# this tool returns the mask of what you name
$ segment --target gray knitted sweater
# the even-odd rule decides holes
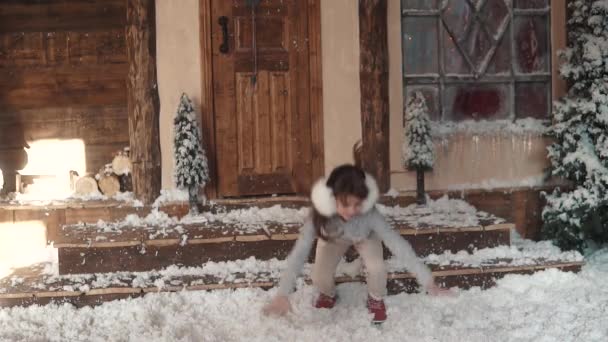
[[[355,244],[372,237],[381,239],[396,258],[411,272],[416,275],[417,281],[425,288],[433,282],[432,275],[428,267],[418,259],[410,244],[396,231],[390,226],[381,213],[380,214],[373,204],[367,211],[345,222],[335,214],[331,216],[324,230],[331,240],[337,238]],[[279,285],[278,294],[287,295],[293,291],[297,277],[309,256],[316,234],[310,217],[301,228],[300,235],[287,259],[287,267],[282,273]]]

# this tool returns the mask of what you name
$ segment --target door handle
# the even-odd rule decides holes
[[[220,16],[218,22],[221,27],[222,31],[222,42],[219,48],[220,52],[225,54],[228,53],[229,49],[228,36],[228,17],[224,16]]]

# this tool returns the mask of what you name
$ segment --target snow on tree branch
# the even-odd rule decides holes
[[[431,134],[431,129],[427,106],[423,95],[419,92],[415,92],[408,102],[406,108],[405,125],[405,140],[403,146],[403,157],[405,167],[410,170],[419,170],[423,171],[432,169],[434,162],[434,152]]]
[[[174,145],[175,167],[174,179],[177,187],[181,189],[188,189],[191,197],[191,202],[198,192],[199,187],[204,187],[209,180],[209,171],[207,157],[202,145],[202,141],[196,116],[192,103],[185,93],[180,97],[180,102],[174,122]]]
[[[574,186],[573,190],[566,192],[556,191],[547,197],[548,201],[543,213],[544,224],[543,231],[545,237],[552,238],[561,247],[583,249],[586,240],[608,241],[608,139],[608,51],[608,6],[606,1],[594,1],[588,0],[568,2],[572,15],[568,22],[568,48],[560,55],[565,61],[559,72],[568,82],[570,87],[567,95],[554,104],[554,122],[548,133],[554,138],[554,142],[548,149],[552,174],[569,180]]]

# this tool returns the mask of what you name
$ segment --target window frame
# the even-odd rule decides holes
[[[517,0],[503,0],[508,11],[504,31],[498,40],[493,40],[492,52],[481,73],[476,72],[465,74],[446,73],[445,59],[446,49],[444,41],[447,31],[444,13],[450,1],[435,0],[430,6],[436,9],[408,9],[404,8],[408,0],[400,0],[401,20],[402,77],[402,84],[404,103],[407,103],[410,88],[433,86],[437,88],[436,113],[432,119],[439,121],[455,121],[447,111],[452,109],[445,103],[448,96],[446,89],[451,86],[471,84],[482,87],[489,84],[504,85],[508,87],[508,112],[506,116],[498,118],[513,120],[520,118],[531,117],[526,113],[517,113],[518,104],[516,100],[516,84],[526,84],[544,83],[546,87],[546,111],[541,119],[546,120],[551,118],[552,90],[553,85],[552,74],[553,67],[551,1],[547,0],[546,8],[515,8]],[[437,30],[436,37],[436,44],[438,73],[412,74],[407,74],[405,37],[406,19],[415,17],[430,17],[435,18]],[[544,58],[547,64],[542,72],[521,73],[516,70],[517,56],[516,33],[515,23],[522,18],[535,18],[544,19],[546,26],[546,42]],[[492,60],[503,39],[510,39],[510,65],[507,75],[500,75],[486,74]],[[479,19],[484,8],[488,2],[500,0],[475,0],[481,3],[476,11],[472,0],[451,0],[466,2],[465,6],[469,6],[470,12],[475,21],[484,19]],[[460,53],[469,68],[473,65],[467,59],[467,53]],[[489,34],[488,29],[482,23],[481,27]],[[497,120],[491,117],[487,120]],[[459,51],[458,44],[454,44]]]

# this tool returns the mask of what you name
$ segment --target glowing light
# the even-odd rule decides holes
[[[70,170],[74,170],[80,175],[84,175],[86,171],[86,160],[85,145],[83,141],[79,139],[70,139],[66,140],[52,139],[44,139],[31,142],[29,142],[30,148],[26,150],[28,157],[28,162],[25,168],[19,171],[19,175],[28,175],[49,176],[44,178],[35,179],[33,184],[28,185],[25,189],[25,193],[19,195],[19,200],[46,200],[66,198],[72,194],[70,187]]]
[[[47,246],[46,229],[44,222],[37,220],[18,222],[0,222],[0,279],[12,273],[14,269],[29,266],[33,264],[53,261],[56,257],[56,249]]]

